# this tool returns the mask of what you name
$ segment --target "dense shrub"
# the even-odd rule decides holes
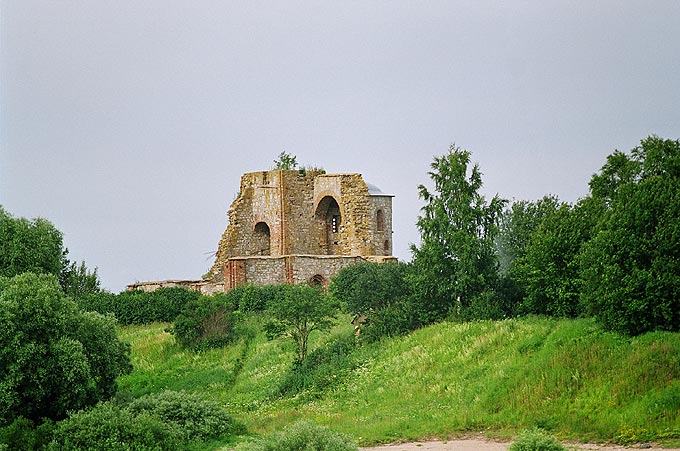
[[[366,263],[351,266],[343,269],[333,278],[330,287],[330,291],[335,299],[339,301],[345,310],[353,314],[366,317],[366,321],[361,326],[362,338],[368,341],[374,341],[386,336],[394,336],[404,334],[418,327],[418,314],[419,304],[413,302],[409,277],[413,272],[413,267],[407,264],[399,263],[388,263],[382,264]]]
[[[342,434],[335,433],[324,427],[318,426],[308,422],[300,421],[280,431],[275,432],[263,437],[239,444],[234,451],[298,451],[302,450],[309,451],[357,451],[357,446],[353,444],[350,438]]]
[[[104,292],[83,297],[77,301],[83,310],[114,314],[120,323],[124,325],[139,324],[147,324],[155,322],[172,322],[180,314],[187,303],[195,301],[200,297],[200,293],[180,287],[171,287],[169,288],[162,288],[153,292],[146,292],[141,290],[125,291],[118,294],[113,294]]]
[[[0,390],[0,425],[8,424],[20,416],[36,422],[44,418],[59,419],[64,417],[68,411],[85,407],[112,396],[116,390],[115,377],[131,371],[129,345],[117,339],[114,319],[93,312],[87,313],[80,311],[75,303],[64,295],[55,276],[27,273],[11,278],[0,294]]]
[[[566,448],[554,437],[539,429],[533,429],[524,431],[518,435],[516,441],[511,444],[508,451],[566,451]]]
[[[52,439],[53,435],[54,423],[48,420],[36,428],[32,421],[22,417],[19,417],[10,424],[0,429],[0,450],[5,449],[16,451],[39,451],[44,449]]]
[[[181,313],[176,319],[172,328],[172,332],[179,344],[184,348],[197,350],[224,346],[233,339],[234,311],[234,305],[228,294],[217,293],[210,296],[200,296],[196,301],[187,303]]]
[[[48,447],[48,451],[168,451],[180,449],[182,433],[174,425],[166,423],[159,417],[146,412],[135,413],[110,403],[102,403],[93,408],[72,414],[69,418],[57,424],[53,440]]]
[[[327,389],[340,383],[356,368],[361,364],[361,359],[357,352],[356,339],[352,334],[348,334],[332,341],[312,351],[303,362],[296,361],[290,370],[283,379],[279,388],[279,394],[291,396],[304,391],[308,391],[313,395],[321,394]]]
[[[197,395],[184,392],[168,391],[144,396],[132,402],[129,406],[129,410],[136,415],[145,412],[157,416],[164,422],[173,426],[180,431],[185,441],[196,440],[205,440],[227,436],[244,434],[246,430],[244,425],[235,420],[220,406],[215,402],[206,400]]]
[[[418,306],[407,300],[391,304],[368,315],[365,322],[360,325],[360,338],[366,342],[372,342],[377,341],[384,337],[392,337],[406,334],[415,329],[419,326],[418,311]]]
[[[593,199],[601,201],[604,211],[599,232],[586,246],[581,259],[583,283],[582,299],[588,312],[596,317],[606,328],[633,335],[655,330],[680,331],[680,262],[677,257],[680,253],[680,141],[664,140],[654,136],[646,139],[628,155],[617,152],[610,156],[600,174],[592,177],[591,188]]]

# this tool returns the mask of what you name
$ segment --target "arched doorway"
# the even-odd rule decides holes
[[[316,218],[319,220],[322,227],[322,245],[326,255],[336,255],[341,254],[340,242],[342,233],[342,218],[340,208],[338,202],[331,196],[325,196],[318,204],[315,214]]]
[[[255,255],[271,255],[271,242],[270,229],[268,225],[264,222],[258,222],[254,228],[253,244],[254,250]]]

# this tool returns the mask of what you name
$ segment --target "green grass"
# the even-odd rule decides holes
[[[519,430],[539,427],[563,439],[620,443],[659,440],[677,444],[680,437],[680,333],[654,333],[631,339],[601,331],[592,320],[560,320],[528,318],[496,322],[444,323],[418,330],[410,335],[357,348],[348,367],[338,368],[338,381],[328,380],[329,368],[312,369],[326,375],[320,390],[318,386],[284,398],[278,394],[294,358],[294,349],[284,340],[267,341],[261,333],[247,343],[241,341],[223,349],[197,353],[181,350],[162,325],[122,328],[121,337],[132,344],[134,372],[120,380],[121,392],[137,396],[167,388],[191,391],[221,402],[256,434],[278,429],[300,419],[308,419],[350,435],[362,444],[437,436],[443,438],[471,431],[508,439]],[[344,316],[331,334],[314,336],[311,351],[338,336],[351,333],[351,327]]]

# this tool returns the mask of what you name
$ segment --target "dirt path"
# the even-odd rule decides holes
[[[460,440],[415,442],[366,448],[361,448],[362,451],[505,451],[510,447],[510,442],[499,442],[482,439],[464,439]],[[680,451],[680,448],[655,448],[639,444],[628,447],[605,446],[586,444],[567,444],[567,449],[589,451],[629,451],[635,449],[644,449],[650,451]]]

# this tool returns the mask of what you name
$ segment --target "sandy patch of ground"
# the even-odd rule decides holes
[[[509,447],[511,442],[499,442],[480,439],[462,439],[459,440],[415,442],[380,446],[368,448],[361,448],[362,451],[506,451]],[[629,451],[637,449],[645,449],[649,451],[680,451],[680,448],[662,448],[646,447],[649,445],[635,445],[628,447],[607,446],[587,444],[566,444],[568,449],[586,451]]]

